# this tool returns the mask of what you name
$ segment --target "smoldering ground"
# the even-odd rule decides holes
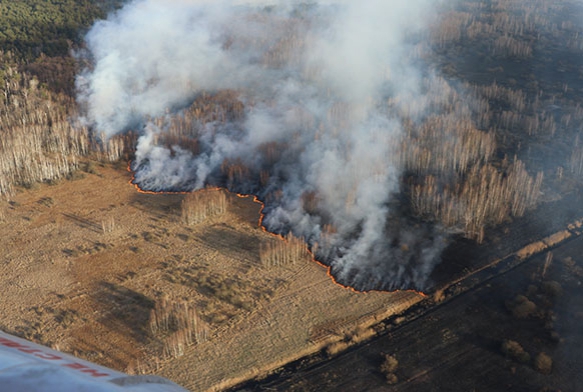
[[[409,219],[399,200],[403,167],[400,152],[406,121],[418,122],[439,108],[448,95],[435,90],[428,99],[429,81],[435,78],[429,66],[423,64],[420,45],[435,9],[435,2],[427,0],[378,0],[298,3],[291,1],[270,3],[141,0],[130,2],[106,20],[97,22],[86,36],[86,55],[92,65],[77,77],[78,101],[86,111],[84,120],[107,137],[132,129],[141,131],[133,164],[136,183],[145,190],[196,190],[208,185],[225,186],[235,192],[256,194],[265,204],[263,225],[272,232],[285,234],[290,231],[306,240],[318,259],[328,264],[338,281],[362,290],[408,288],[423,289],[445,243],[445,234],[433,225]],[[190,140],[194,143],[160,143],[178,132],[180,141]]]

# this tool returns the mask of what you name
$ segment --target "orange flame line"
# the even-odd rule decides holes
[[[347,290],[349,290],[355,293],[363,294],[371,292],[399,292],[403,291],[413,293],[427,298],[427,294],[423,292],[411,289],[405,290],[396,290],[392,291],[388,290],[379,290],[375,289],[369,290],[356,290],[355,288],[339,283],[335,277],[331,273],[331,267],[319,261],[310,249],[306,247],[306,249],[310,256],[311,260],[323,268],[325,268],[327,276],[331,279],[333,283]],[[285,242],[289,242],[283,235],[270,232],[263,224],[264,215],[263,210],[266,204],[255,195],[251,194],[245,194],[233,193],[240,198],[252,198],[253,202],[258,203],[260,206],[258,225],[264,232]],[[134,183],[135,177],[135,173],[131,168],[131,161],[129,161],[126,170],[132,174],[129,184],[133,186],[139,193],[146,194],[189,194],[193,192],[179,191],[150,191],[141,189],[138,184]],[[209,187],[198,191],[217,190],[227,189],[219,187]]]

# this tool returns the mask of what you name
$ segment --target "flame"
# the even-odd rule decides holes
[[[396,290],[392,291],[382,290],[357,290],[352,287],[344,285],[336,280],[336,279],[331,273],[331,267],[319,261],[310,249],[306,247],[307,251],[310,256],[311,260],[323,268],[325,268],[327,276],[331,279],[333,283],[347,290],[360,294],[364,294],[372,292],[411,292],[426,298],[429,296],[425,293],[411,289],[405,290]],[[288,241],[283,235],[270,232],[263,224],[264,215],[263,211],[265,206],[264,202],[259,199],[256,195],[247,194],[233,193],[240,198],[252,198],[252,201],[260,205],[258,224],[262,231],[287,243]],[[139,193],[146,194],[189,194],[193,192],[181,191],[151,191],[141,189],[137,183],[135,183],[135,173],[131,168],[131,161],[128,160],[127,171],[131,173],[131,178],[129,182]],[[217,190],[222,190],[225,188],[217,187],[208,187],[200,190],[200,191]]]

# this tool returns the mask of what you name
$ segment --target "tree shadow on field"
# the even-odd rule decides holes
[[[224,223],[221,223],[204,229],[203,232],[197,239],[205,245],[225,255],[231,259],[242,261],[259,260],[259,240],[254,236],[237,230]]]
[[[143,212],[153,216],[158,219],[173,220],[179,220],[181,212],[180,208],[184,195],[182,194],[166,194],[162,193],[156,194],[152,194],[136,192],[132,197],[130,204],[135,208]]]
[[[102,233],[102,227],[94,221],[87,219],[75,214],[66,213],[62,213],[67,219],[74,223],[81,228],[90,230],[97,233]]]
[[[108,282],[103,281],[98,284],[99,288],[94,298],[96,304],[105,315],[98,321],[109,329],[121,332],[126,333],[137,342],[146,343],[148,336],[148,324],[151,309],[155,307],[155,302],[142,294],[122,286]]]

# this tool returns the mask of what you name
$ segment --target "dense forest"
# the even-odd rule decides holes
[[[88,0],[74,1],[34,1],[24,0],[22,1],[4,1],[0,3],[0,44],[3,49],[17,53],[27,60],[35,59],[42,53],[49,57],[62,56],[67,56],[74,43],[79,43],[82,31],[93,22],[94,18],[103,17],[105,12],[98,2]]]
[[[40,182],[55,183],[62,178],[72,178],[80,168],[79,159],[91,153],[96,159],[103,159],[102,152],[108,150],[113,141],[103,144],[92,143],[87,129],[74,122],[76,110],[74,80],[78,67],[73,51],[81,49],[83,34],[95,20],[103,17],[121,2],[107,1],[39,1],[0,1],[0,10],[0,113],[0,194],[9,197],[16,191],[15,186],[28,188]],[[119,159],[120,151],[111,160]]]
[[[2,0],[0,4],[0,50],[11,55],[19,64],[20,71],[36,76],[40,82],[46,84],[53,92],[63,92],[72,96],[74,83],[75,63],[71,55],[73,50],[78,49],[82,42],[83,35],[96,19],[104,18],[109,11],[120,5],[122,1],[110,0],[65,0],[61,1],[51,0],[24,0],[14,1]],[[9,65],[3,61],[0,76],[2,82],[2,74]]]

